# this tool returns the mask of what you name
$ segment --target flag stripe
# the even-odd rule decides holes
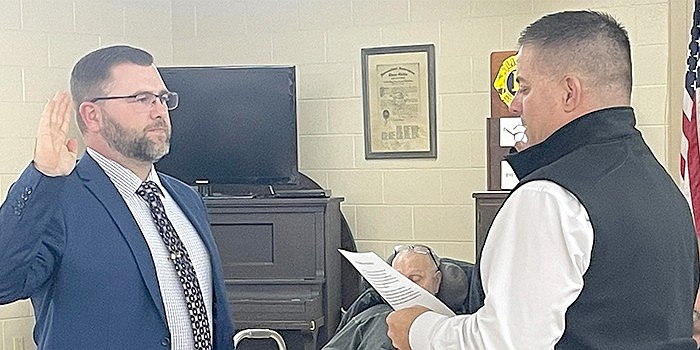
[[[697,98],[698,74],[697,69],[700,50],[699,46],[700,34],[700,0],[696,0],[693,15],[693,22],[690,31],[690,39],[688,49],[687,69],[685,79],[685,91],[683,102],[683,113],[680,168],[682,187],[689,201],[694,217],[696,231],[698,235],[700,226],[700,150],[698,141],[699,127],[697,120]]]

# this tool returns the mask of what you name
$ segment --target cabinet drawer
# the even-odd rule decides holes
[[[314,328],[322,325],[324,317],[323,312],[322,303],[320,298],[301,300],[297,299],[287,300],[230,300],[231,305],[236,324],[240,328],[263,327],[269,328],[282,329],[314,330]]]
[[[227,213],[219,213],[211,216],[211,227],[222,259],[225,279],[276,279],[280,278],[291,279],[315,279],[322,265],[317,263],[319,252],[323,252],[323,247],[316,247],[324,242],[317,237],[317,215],[313,213],[252,213],[247,214]]]

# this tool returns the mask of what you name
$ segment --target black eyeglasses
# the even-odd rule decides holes
[[[168,92],[160,94],[161,95],[149,92],[143,92],[137,94],[126,96],[107,96],[95,97],[89,100],[92,103],[102,100],[128,99],[142,110],[145,111],[149,111],[158,99],[169,111],[177,108],[179,100],[177,92]]]
[[[394,247],[394,252],[396,256],[398,253],[409,250],[419,254],[429,255],[430,257],[435,264],[439,271],[439,259],[433,251],[429,246],[420,244],[414,245],[398,245]]]

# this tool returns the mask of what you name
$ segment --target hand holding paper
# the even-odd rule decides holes
[[[416,305],[425,307],[442,314],[450,316],[456,315],[448,307],[433,295],[394,269],[373,252],[357,253],[347,251],[339,249],[340,253],[348,260],[388,303],[393,309],[398,310]]]

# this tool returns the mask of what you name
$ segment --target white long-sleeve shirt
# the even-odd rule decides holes
[[[560,186],[550,181],[540,180],[526,183],[511,194],[497,215],[489,231],[489,236],[483,249],[481,260],[482,285],[486,296],[483,307],[473,314],[448,317],[432,312],[427,312],[419,316],[412,325],[409,334],[411,347],[415,350],[502,349],[552,349],[561,337],[565,329],[565,314],[568,308],[578,297],[583,287],[583,275],[589,266],[593,244],[593,230],[586,210],[576,197]]]

